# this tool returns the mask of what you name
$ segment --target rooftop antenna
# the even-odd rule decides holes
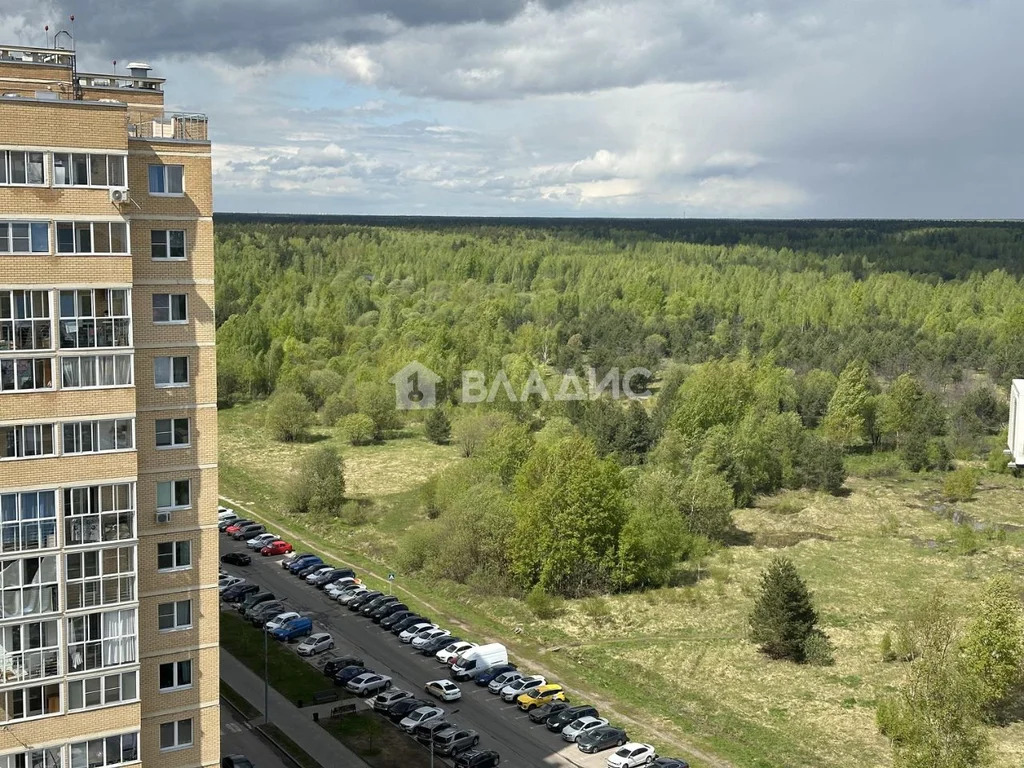
[[[44,48],[50,48],[50,40],[48,31],[49,29],[49,25],[44,25],[44,35],[45,41]]]
[[[82,100],[83,95],[77,71],[77,57],[75,54],[75,42],[73,34],[66,30],[60,30],[54,34],[54,49],[64,50],[71,52],[72,82],[73,100]],[[71,28],[74,29],[75,15],[70,15]]]

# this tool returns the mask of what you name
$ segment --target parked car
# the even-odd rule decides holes
[[[565,700],[565,695],[563,687],[558,684],[545,684],[520,694],[516,699],[518,707],[522,710],[528,712],[545,704],[551,701],[558,700]]]
[[[487,686],[497,677],[507,672],[516,671],[516,665],[507,663],[505,664],[500,664],[490,667],[479,673],[474,678],[475,683],[480,686]]]
[[[413,711],[421,707],[429,705],[427,701],[416,697],[406,697],[389,705],[384,714],[390,721],[397,724]]]
[[[289,572],[295,574],[309,566],[316,564],[322,563],[322,560],[316,555],[307,554],[293,559],[288,564],[286,568]]]
[[[330,565],[323,565],[306,574],[303,578],[308,584],[315,585],[317,581],[321,576],[325,576],[334,571],[334,567]]]
[[[291,619],[276,629],[272,631],[272,635],[275,639],[283,641],[290,641],[302,637],[308,637],[312,635],[313,625],[312,619],[308,617],[301,616]]]
[[[282,626],[289,621],[293,619],[300,618],[301,615],[297,612],[292,611],[288,612],[280,613],[270,619],[264,624],[264,628],[268,631],[272,631]]]
[[[225,590],[234,585],[244,583],[245,579],[241,577],[229,575],[219,578],[218,583],[218,589],[222,594]]]
[[[348,605],[362,595],[369,591],[365,586],[360,584],[355,586],[348,590],[342,591],[336,598],[337,602],[343,605]]]
[[[585,717],[599,717],[599,712],[597,708],[589,705],[577,705],[569,707],[550,716],[545,723],[546,726],[549,731],[560,733],[565,727],[577,719]]]
[[[364,663],[363,659],[355,656],[343,656],[330,659],[326,662],[322,670],[325,676],[333,678],[338,671],[346,667],[351,666],[363,667]]]
[[[239,541],[247,540],[265,532],[266,532],[266,527],[261,524],[252,524],[239,529],[232,534],[232,539]]]
[[[368,616],[376,623],[381,623],[383,619],[395,613],[408,610],[408,606],[403,603],[399,602],[397,603],[390,603],[378,607]]]
[[[533,710],[529,714],[529,719],[535,724],[546,723],[550,717],[570,707],[569,703],[564,700],[555,700],[547,703]]]
[[[477,644],[461,640],[456,637],[448,637],[450,642],[440,649],[435,652],[435,658],[440,662],[446,664],[450,664],[461,651],[474,647]]]
[[[516,680],[506,686],[502,689],[500,694],[503,701],[510,703],[515,702],[518,696],[535,688],[545,685],[547,680],[542,676],[531,676]]]
[[[265,546],[278,539],[276,534],[264,532],[246,541],[247,548],[257,551],[261,550]]]
[[[418,623],[430,624],[429,618],[415,613],[402,619],[390,627],[390,631],[394,634],[399,635],[411,625]]]
[[[642,743],[630,742],[625,744],[607,758],[607,768],[635,768],[651,765],[657,756],[653,746]]]
[[[457,756],[454,761],[455,768],[496,768],[500,763],[500,755],[496,751],[490,750],[480,750],[472,749]]]
[[[446,638],[451,636],[450,631],[442,628],[437,628],[420,633],[412,640],[411,645],[415,648],[421,650],[429,643],[439,638]]]
[[[321,562],[313,562],[302,568],[295,571],[295,575],[299,578],[304,581],[311,575],[325,568],[330,567]]]
[[[237,518],[223,520],[218,522],[218,527],[220,531],[228,534],[232,533],[240,527],[254,523],[255,521],[243,518]],[[233,528],[235,530],[228,530]]]
[[[579,718],[566,725],[562,732],[562,739],[568,742],[575,742],[584,734],[592,730],[603,727],[608,725],[608,721],[603,718],[589,716]]]
[[[442,708],[434,706],[422,706],[409,713],[399,722],[399,726],[406,732],[411,734],[417,725],[443,719],[445,712]]]
[[[324,590],[327,595],[332,598],[336,598],[340,592],[355,586],[359,586],[358,582],[354,579],[350,577],[340,577],[339,579],[330,582],[324,585]]]
[[[290,553],[293,551],[292,545],[286,541],[278,539],[278,540],[271,542],[260,549],[260,554],[263,556],[275,556]]]
[[[285,610],[287,607],[283,602],[275,600],[259,603],[259,604],[247,610],[244,615],[255,626],[262,627],[266,621]]]
[[[391,706],[404,699],[412,699],[413,695],[411,692],[399,689],[392,689],[375,697],[373,704],[373,710],[382,713],[387,713]]]
[[[351,583],[351,577],[345,575],[346,571],[335,568],[330,573],[322,575],[318,578],[314,585],[319,589],[325,589],[332,584],[341,581]]]
[[[450,680],[442,679],[428,682],[424,687],[427,693],[446,702],[459,700],[462,696],[460,687]]]
[[[512,669],[497,676],[488,684],[488,689],[491,694],[500,694],[503,688],[513,682],[524,677],[522,673],[516,669]]]
[[[246,756],[236,754],[223,757],[221,761],[221,768],[254,768],[253,764]]]
[[[433,743],[433,751],[442,755],[456,755],[477,746],[480,739],[476,731],[456,726],[443,730],[436,734]]]
[[[450,722],[446,719],[442,719],[419,725],[414,729],[413,734],[414,738],[422,744],[429,746],[436,734],[448,728],[454,727],[454,723]]]
[[[459,681],[471,679],[485,669],[501,664],[507,664],[509,660],[506,647],[499,643],[489,643],[462,651],[452,664],[449,673],[452,679]]]
[[[361,615],[369,616],[377,609],[384,606],[399,602],[399,598],[395,596],[383,595],[365,603],[360,608]]]
[[[346,685],[346,689],[355,694],[363,697],[367,697],[390,688],[393,682],[390,677],[373,672],[364,672],[364,673],[348,681]]]
[[[296,650],[299,655],[308,656],[312,656],[334,648],[334,642],[332,636],[328,633],[317,633],[309,636],[301,643],[297,646]]]
[[[652,768],[689,768],[689,764],[687,761],[680,758],[664,757],[659,757],[651,764]]]
[[[577,746],[580,751],[588,754],[618,746],[622,746],[629,740],[626,732],[622,729],[610,726],[605,726],[593,729],[577,738]]]
[[[357,595],[354,599],[346,603],[349,609],[353,611],[356,611],[364,605],[382,594],[378,591],[372,590],[367,590]]]
[[[245,553],[239,552],[230,552],[220,556],[220,562],[231,565],[242,566],[248,566],[251,562],[251,556]]]
[[[237,607],[238,612],[244,615],[252,607],[261,603],[276,599],[276,596],[271,592],[264,590],[249,594]]]
[[[293,551],[285,555],[279,563],[280,567],[287,570],[298,558],[312,556],[312,553],[298,553],[293,550]]]
[[[419,648],[420,652],[426,656],[433,656],[448,645],[453,638],[449,632],[432,638],[423,643]]]
[[[403,631],[398,635],[401,642],[409,644],[421,632],[436,629],[437,625],[424,621],[411,624]]]
[[[226,507],[222,506],[218,506],[218,521],[222,520],[227,519],[237,518],[237,515],[233,509]]]
[[[382,629],[390,630],[399,622],[407,618],[415,616],[414,612],[406,608],[407,609],[397,610],[381,618],[379,623]]]
[[[246,597],[259,591],[261,587],[252,583],[240,583],[228,588],[221,594],[221,598],[228,603],[238,603],[244,600]]]
[[[334,684],[342,686],[346,686],[349,681],[369,671],[362,665],[351,665],[353,666],[344,667],[334,673]]]

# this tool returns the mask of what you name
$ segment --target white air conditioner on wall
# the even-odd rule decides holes
[[[130,192],[128,187],[114,187],[109,189],[109,198],[111,203],[118,204],[125,204],[130,202]]]
[[[156,523],[169,523],[171,520],[171,512],[167,511],[157,511],[156,514]]]

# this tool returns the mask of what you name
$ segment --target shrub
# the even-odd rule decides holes
[[[424,429],[426,438],[437,445],[447,445],[451,439],[451,424],[444,410],[440,408],[435,408],[429,412],[424,422]]]
[[[946,471],[950,468],[951,462],[951,453],[945,440],[941,438],[934,438],[928,441],[926,450],[928,465],[930,469],[941,471]]]
[[[313,419],[313,410],[308,401],[302,394],[292,391],[279,391],[269,399],[265,418],[265,425],[275,439],[287,442],[301,439],[305,434]]]
[[[367,445],[373,441],[375,434],[375,425],[373,419],[362,413],[353,413],[342,418],[339,422],[339,426],[348,441],[354,446]]]
[[[819,666],[834,666],[834,647],[826,634],[820,630],[815,630],[805,639],[803,645],[804,661],[810,665]]]
[[[886,631],[883,635],[879,645],[880,655],[883,662],[892,662],[896,660],[896,655],[892,646],[892,637],[890,632]]]
[[[549,594],[543,587],[538,584],[531,589],[526,598],[526,603],[528,607],[538,619],[553,619],[561,613],[563,606],[563,600],[557,596]]]
[[[321,423],[325,426],[332,427],[337,426],[339,422],[343,417],[355,412],[355,407],[351,400],[340,393],[334,393],[327,398],[320,412],[320,417]]]
[[[963,467],[950,473],[944,482],[943,493],[946,498],[952,501],[966,501],[972,498],[978,486],[978,474],[975,469],[968,467]]]
[[[594,621],[603,622],[610,618],[612,613],[609,603],[604,597],[597,596],[583,599],[580,603],[580,607],[583,613]]]
[[[315,449],[303,459],[300,469],[292,485],[289,501],[289,511],[302,514],[306,513],[333,516],[338,514],[344,502],[345,486],[343,461],[335,448],[325,445]]]

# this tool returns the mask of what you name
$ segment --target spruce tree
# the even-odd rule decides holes
[[[812,605],[810,592],[791,561],[783,557],[775,557],[761,576],[761,589],[749,619],[752,641],[759,644],[761,652],[775,659],[789,659],[800,663],[805,659],[805,640],[816,632],[817,615]]]
[[[444,410],[436,407],[429,412],[424,422],[425,434],[428,440],[439,445],[446,445],[450,442],[451,436],[451,424]]]

